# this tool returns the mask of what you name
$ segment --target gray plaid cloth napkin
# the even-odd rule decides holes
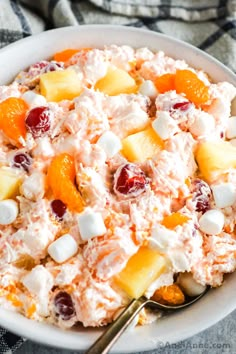
[[[52,28],[72,25],[93,24],[118,24],[138,27],[142,27],[167,34],[188,42],[206,51],[210,54],[214,56],[234,71],[236,71],[236,0],[125,0],[19,0],[0,0],[0,47],[26,36]]]
[[[169,35],[188,42],[204,50],[215,57],[236,72],[236,0],[192,0],[186,1],[180,0],[65,0],[0,0],[0,47],[30,35],[52,28],[74,25],[93,24],[117,24],[138,27],[142,27]],[[0,353],[10,354],[23,343],[23,339],[16,336],[5,330],[0,328]]]

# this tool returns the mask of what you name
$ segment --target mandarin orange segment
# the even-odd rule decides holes
[[[154,82],[157,89],[159,93],[164,93],[173,90],[175,90],[175,74],[172,74],[168,73],[156,78],[155,82]]]
[[[19,144],[19,138],[25,138],[26,134],[26,129],[25,120],[26,114],[28,110],[28,106],[23,99],[14,97],[10,97],[0,103],[0,127],[7,137]]]
[[[177,284],[173,284],[168,286],[163,286],[155,291],[154,295],[152,296],[152,300],[156,301],[163,304],[174,305],[179,305],[184,303],[185,299],[185,297],[182,291],[178,285]]]
[[[65,62],[67,61],[80,50],[76,49],[67,49],[62,51],[61,51],[54,54],[53,59],[54,60],[60,62]]]
[[[180,225],[181,226],[189,220],[189,218],[185,215],[182,214],[178,212],[174,213],[171,213],[173,214],[164,217],[161,223],[164,226],[169,229],[173,229],[178,226]]]
[[[197,105],[205,104],[209,99],[209,93],[208,88],[203,81],[199,79],[197,75],[193,72],[189,70],[177,70],[175,78],[175,82],[176,92],[179,93],[183,93],[185,94],[187,99]]]
[[[53,60],[61,62],[66,62],[74,55],[81,51],[86,53],[87,52],[91,50],[93,48],[82,48],[80,49],[68,49],[55,53],[53,57]]]
[[[63,153],[53,158],[49,167],[48,172],[48,183],[52,191],[55,198],[60,200],[66,204],[71,211],[80,212],[83,210],[84,203],[82,198],[74,183],[76,173],[75,168],[74,160],[72,156],[66,153]]]

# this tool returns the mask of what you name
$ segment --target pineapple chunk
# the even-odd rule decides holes
[[[106,94],[111,96],[118,95],[124,93],[130,94],[132,93],[136,93],[137,91],[137,86],[135,81],[126,71],[116,68],[109,68],[107,73],[104,77],[97,81],[94,88]]]
[[[196,151],[196,155],[195,155],[198,166],[202,176],[206,181],[210,183],[214,181],[219,175],[231,168],[236,168],[236,149],[233,145],[228,142],[222,141],[212,142],[208,141],[210,142],[205,142],[201,143]]]
[[[160,137],[156,133],[151,126],[143,131],[130,135],[122,141],[123,148],[122,152],[127,159],[132,162],[144,162],[146,159],[151,158],[157,153],[164,148],[164,143]]]
[[[116,284],[122,288],[130,297],[134,298],[138,298],[143,295],[146,290],[154,280],[160,276],[165,270],[166,266],[166,260],[157,250],[151,249],[147,247],[141,247],[136,254],[133,255],[129,260],[125,268],[116,276],[115,280]]]
[[[0,200],[2,200],[12,198],[19,194],[19,189],[21,181],[21,178],[17,175],[13,169],[7,168],[2,167],[1,169],[0,167]]]
[[[68,69],[69,70],[54,71],[43,74],[40,77],[40,91],[43,96],[48,100],[46,101],[51,101],[58,102],[66,99],[71,100],[76,97],[79,96],[82,90],[81,83],[75,71]]]

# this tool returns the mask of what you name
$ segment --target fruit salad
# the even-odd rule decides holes
[[[155,53],[146,48],[134,49],[128,46],[111,45],[103,48],[74,48],[55,53],[53,57],[33,64],[18,74],[10,85],[0,87],[0,306],[20,313],[30,319],[52,323],[62,328],[69,328],[78,323],[84,326],[102,326],[112,322],[131,299],[144,295],[165,304],[176,305],[203,292],[206,286],[217,287],[222,285],[225,274],[236,270],[236,241],[235,232],[236,210],[236,117],[231,114],[231,103],[236,94],[236,88],[228,82],[214,83],[204,70],[190,67],[185,61],[171,58],[161,51]],[[137,320],[141,324],[147,323],[154,317],[144,309]]]

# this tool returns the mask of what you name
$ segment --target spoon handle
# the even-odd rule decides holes
[[[134,318],[144,306],[148,301],[148,300],[143,297],[132,300],[128,306],[112,324],[108,328],[97,340],[84,354],[104,354],[108,353],[111,348],[115,343],[120,336],[132,321]]]

